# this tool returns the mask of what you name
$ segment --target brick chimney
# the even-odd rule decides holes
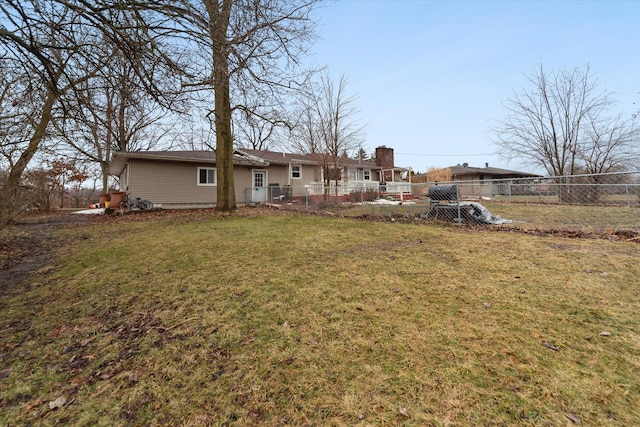
[[[384,168],[394,168],[394,150],[383,145],[383,146],[376,147],[375,152],[376,158],[375,162],[377,166]]]
[[[376,147],[375,151],[376,161],[375,159],[376,166],[380,167],[385,170],[383,180],[386,181],[390,181],[392,180],[394,164],[394,150],[383,145],[383,146]]]

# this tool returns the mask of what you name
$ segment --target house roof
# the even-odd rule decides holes
[[[244,149],[239,150],[240,151],[260,158],[274,164],[287,164],[291,163],[314,164],[318,164],[322,154],[300,154],[279,152]],[[355,166],[366,167],[374,169],[380,169],[380,167],[376,165],[374,161],[368,160],[353,159],[346,157],[339,157],[339,164],[343,166]]]
[[[511,178],[518,177],[537,177],[542,176],[537,174],[510,170],[492,167],[487,166],[483,168],[469,166],[466,164],[447,167],[451,173],[452,178],[464,176],[485,175],[489,175],[495,177]]]
[[[154,151],[132,152],[119,152],[115,153],[110,165],[109,173],[116,176],[121,174],[130,159],[158,160],[175,162],[204,163],[215,165],[216,161],[215,150],[192,150],[190,151]],[[272,164],[288,164],[292,163],[307,164],[319,164],[318,155],[308,154],[300,154],[248,149],[239,149],[234,151],[234,165],[255,166],[266,167]],[[340,157],[341,166],[352,166],[367,167],[373,169],[381,169],[372,161],[347,158]]]
[[[269,163],[278,164],[300,163],[307,164],[318,164],[317,158],[314,158],[313,155],[298,154],[292,153],[278,152],[262,150],[241,149],[237,151],[254,156]]]
[[[120,175],[127,163],[130,159],[137,159],[163,161],[209,164],[216,165],[216,160],[215,151],[211,150],[201,150],[175,151],[152,151],[130,152],[119,152],[115,153],[112,159],[109,170],[109,175]],[[234,153],[234,165],[256,166],[265,167],[269,165],[269,162],[250,154],[239,152],[237,149]]]

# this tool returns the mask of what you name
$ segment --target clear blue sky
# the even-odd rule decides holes
[[[499,159],[489,137],[495,121],[505,117],[504,100],[528,86],[524,75],[534,73],[542,63],[545,70],[553,71],[563,67],[583,67],[589,62],[602,90],[614,91],[618,109],[630,114],[640,108],[640,72],[640,1],[440,1],[342,0],[329,3],[317,13],[319,38],[308,61],[318,66],[327,65],[335,81],[344,73],[348,80],[348,93],[358,96],[359,119],[366,125],[366,148],[369,153],[379,144],[394,148],[397,166],[410,166],[421,173],[431,166],[443,167],[466,162],[474,166],[490,165],[510,169],[534,171],[531,167]]]

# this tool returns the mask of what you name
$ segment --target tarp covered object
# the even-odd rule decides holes
[[[460,202],[459,204],[453,203],[442,204],[442,203],[433,205],[428,213],[422,215],[423,218],[428,218],[441,219],[453,221],[471,222],[481,224],[487,224],[498,225],[512,223],[512,220],[501,219],[501,217],[492,215],[488,209],[479,203],[471,202]]]
[[[503,219],[499,216],[494,216],[487,208],[482,205],[478,203],[472,202],[460,202],[460,208],[465,210],[474,220],[481,223],[499,225],[504,224],[508,224],[514,222],[511,220]]]

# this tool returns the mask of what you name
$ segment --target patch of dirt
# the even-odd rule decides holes
[[[543,229],[539,228],[533,229],[527,229],[515,227],[512,228],[498,227],[497,230],[512,232],[518,232],[538,236],[547,236],[574,239],[601,239],[615,241],[623,241],[627,242],[640,243],[640,233],[636,231],[630,230],[600,231],[583,231],[555,229]]]
[[[21,222],[10,226],[0,239],[0,297],[15,290],[31,275],[49,264],[53,258],[53,250],[56,245],[51,236],[55,230],[66,227],[88,222],[92,219],[89,215],[81,215],[70,213],[57,213],[52,215],[28,217]]]

